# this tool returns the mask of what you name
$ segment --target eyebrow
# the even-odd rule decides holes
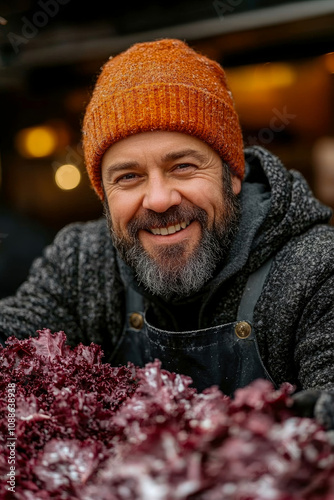
[[[132,169],[139,169],[139,163],[135,161],[128,161],[126,162],[121,162],[113,164],[107,167],[106,172],[106,177],[109,181],[113,175],[119,172]]]
[[[199,161],[203,162],[207,160],[207,156],[196,150],[189,148],[181,150],[169,152],[162,156],[161,160],[165,163],[172,161],[178,160],[182,158],[191,156]],[[133,169],[140,169],[140,164],[136,161],[127,161],[123,162],[115,163],[107,167],[106,176],[109,179],[116,173],[126,170]]]

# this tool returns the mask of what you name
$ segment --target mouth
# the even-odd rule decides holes
[[[174,225],[170,225],[165,227],[155,227],[149,228],[146,230],[154,235],[160,235],[165,236],[173,234],[183,230],[189,226],[190,222],[191,221],[183,221]]]

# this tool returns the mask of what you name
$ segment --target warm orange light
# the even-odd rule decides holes
[[[42,158],[51,155],[55,150],[57,146],[57,135],[51,126],[37,126],[35,127],[30,127],[19,131],[16,137],[16,147],[21,155],[28,158]]]
[[[334,52],[330,52],[330,53],[325,54],[324,58],[325,62],[325,66],[329,73],[334,73]]]
[[[55,174],[55,181],[58,187],[63,190],[71,190],[75,188],[79,185],[81,178],[81,174],[79,170],[75,165],[69,164],[65,164],[60,166],[57,170]]]
[[[284,63],[268,63],[261,65],[252,65],[236,68],[227,69],[226,71],[229,83],[233,93],[240,92],[254,92],[270,90],[289,87],[296,81],[296,73],[294,69],[290,64]]]

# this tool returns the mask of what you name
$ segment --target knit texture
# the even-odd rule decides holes
[[[266,367],[277,384],[287,381],[301,388],[334,388],[333,360],[334,356],[334,228],[327,225],[331,212],[314,198],[302,176],[298,172],[285,170],[278,159],[262,148],[254,147],[246,150],[246,158],[252,164],[247,170],[241,193],[242,215],[240,229],[232,246],[228,260],[222,267],[218,275],[203,288],[202,293],[179,304],[168,304],[145,293],[145,300],[152,314],[153,326],[169,330],[178,329],[180,316],[184,325],[188,313],[192,326],[197,317],[197,328],[204,328],[235,321],[239,302],[249,275],[271,255],[275,256],[270,272],[254,311],[254,325],[262,359]],[[120,265],[110,238],[105,219],[84,223],[72,224],[61,230],[54,242],[34,264],[27,282],[20,287],[17,295],[0,301],[0,337],[33,335],[37,329],[47,327],[53,331],[64,330],[71,344],[96,342],[102,346],[108,361],[122,332],[125,315],[125,288],[130,284],[136,288],[136,283],[126,267]]]
[[[182,41],[170,39],[164,39],[159,41],[136,44],[126,51],[110,59],[103,67],[86,110],[83,125],[83,144],[87,171],[92,184],[99,197],[103,200],[103,191],[101,185],[101,160],[103,155],[112,144],[132,134],[148,131],[160,130],[181,132],[197,137],[210,145],[229,166],[234,174],[242,178],[244,174],[244,161],[242,136],[238,118],[223,69],[219,64],[196,52]]]

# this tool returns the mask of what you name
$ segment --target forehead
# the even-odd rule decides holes
[[[151,131],[133,135],[121,140],[109,147],[103,156],[102,161],[102,167],[109,164],[114,161],[132,159],[131,156],[139,157],[149,155],[156,155],[167,160],[173,159],[173,153],[182,152],[196,152],[203,157],[205,156],[218,155],[209,145],[197,138],[187,134],[177,132],[163,131]]]

